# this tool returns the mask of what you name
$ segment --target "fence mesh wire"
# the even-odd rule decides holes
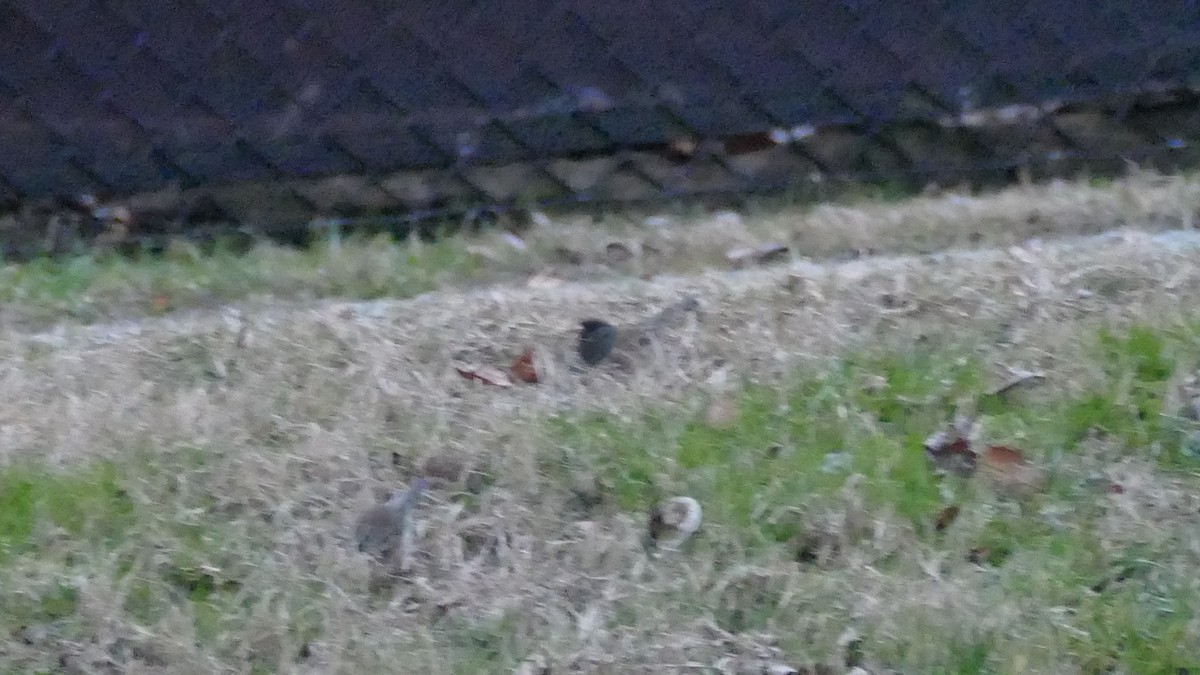
[[[0,204],[13,214],[50,197],[60,206],[132,198],[141,210],[161,210],[158,230],[235,221],[293,227],[313,217],[399,216],[405,218],[488,206],[660,198],[694,194],[775,191],[834,179],[950,182],[978,176],[1136,162],[1194,166],[1200,108],[1200,2],[1069,0],[1000,3],[983,0],[770,0],[662,2],[658,0],[173,0],[3,0],[0,8]],[[28,230],[28,220],[9,215],[0,232],[9,243]]]

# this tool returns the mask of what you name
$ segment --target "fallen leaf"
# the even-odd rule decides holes
[[[982,462],[988,466],[1003,470],[1010,470],[1016,467],[1026,465],[1027,461],[1020,451],[1009,447],[996,445],[987,447],[981,455]]]
[[[1124,486],[1119,483],[1113,482],[1108,485],[1106,490],[1108,494],[1124,494],[1125,490]]]
[[[1041,490],[1045,483],[1045,477],[1042,471],[1028,461],[1020,451],[1006,446],[988,446],[979,456],[985,475],[996,489],[1015,497],[1028,497],[1033,493]]]
[[[456,366],[456,371],[463,377],[468,380],[479,381],[485,384],[502,387],[512,387],[513,383],[505,373],[497,368],[486,366]]]
[[[524,351],[512,364],[510,369],[514,377],[521,382],[530,383],[536,383],[540,380],[533,361],[534,351],[533,347],[528,347]]]
[[[939,532],[943,531],[951,525],[956,519],[961,511],[959,505],[950,505],[941,510],[938,514],[935,520],[935,530]]]

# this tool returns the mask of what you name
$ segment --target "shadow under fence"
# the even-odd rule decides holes
[[[1170,170],[1197,166],[1200,116],[1200,2],[1132,4],[1108,0],[1016,3],[856,0],[655,3],[647,0],[420,0],[400,4],[354,0],[48,2],[4,0],[0,7],[0,243],[10,258],[67,251],[94,241],[151,241],[234,232],[300,241],[315,221],[405,232],[416,223],[444,219],[475,221],[536,207],[792,192],[819,196],[830,184],[881,181],[909,186],[993,183],[1088,171],[1112,174],[1130,163]]]

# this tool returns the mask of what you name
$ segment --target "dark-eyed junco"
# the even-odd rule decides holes
[[[396,492],[386,503],[377,505],[369,509],[358,519],[355,529],[355,537],[359,551],[369,554],[379,560],[386,560],[398,551],[407,555],[414,533],[412,515],[418,498],[429,484],[425,477],[418,477],[412,482],[407,490]]]
[[[579,335],[578,352],[583,361],[589,365],[597,365],[611,353],[616,342],[617,334],[616,327],[605,321],[597,319],[588,319],[582,321]]]
[[[649,344],[662,330],[677,322],[685,313],[699,309],[699,303],[694,297],[685,298],[665,308],[657,314],[642,322],[618,327],[603,320],[593,318],[582,321],[579,336],[578,351],[582,360],[589,365],[597,365],[616,350],[632,348]]]

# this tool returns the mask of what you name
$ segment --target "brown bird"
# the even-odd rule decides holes
[[[377,505],[369,509],[358,519],[355,529],[355,538],[360,552],[367,553],[381,562],[389,559],[398,552],[405,557],[410,553],[414,531],[412,516],[417,499],[428,486],[428,480],[423,477],[417,477],[410,485],[408,490],[396,492],[386,503]]]

